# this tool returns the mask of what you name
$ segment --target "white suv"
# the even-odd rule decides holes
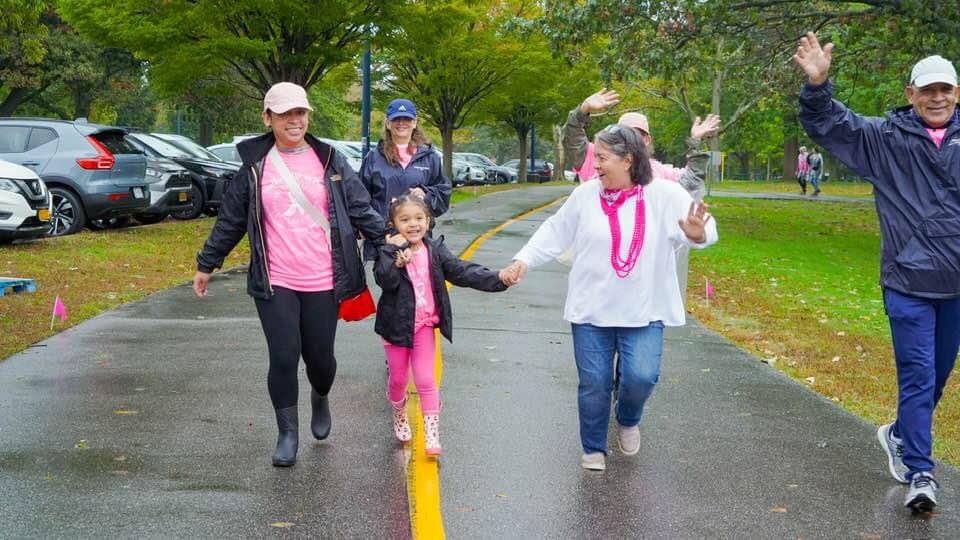
[[[15,239],[30,239],[44,236],[50,228],[50,218],[51,198],[46,186],[34,171],[16,164],[0,160],[0,243],[7,243]]]

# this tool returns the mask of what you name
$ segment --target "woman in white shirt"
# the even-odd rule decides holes
[[[616,411],[619,447],[625,455],[635,455],[640,447],[639,425],[644,405],[659,378],[664,327],[685,325],[683,301],[677,277],[674,251],[684,245],[699,249],[717,242],[716,225],[704,204],[696,202],[678,183],[652,177],[648,149],[632,129],[611,125],[596,135],[596,168],[600,181],[579,185],[556,214],[545,221],[504,272],[513,283],[520,281],[527,269],[546,263],[572,247],[575,255],[570,271],[564,318],[571,323],[575,358],[579,376],[578,403],[583,452],[580,466],[592,470],[604,470],[611,395],[614,384],[614,354],[619,356],[620,379]]]

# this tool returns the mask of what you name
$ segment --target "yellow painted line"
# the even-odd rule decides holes
[[[423,421],[420,412],[420,403],[415,387],[411,382],[407,402],[407,412],[413,432],[410,461],[407,468],[407,490],[412,538],[417,539],[445,539],[441,507],[439,471],[439,460],[425,455],[425,440],[423,434]],[[487,231],[475,239],[459,256],[464,260],[470,260],[480,246],[494,235],[510,225],[533,215],[562,201],[566,197],[562,197],[551,202],[518,215]],[[441,384],[443,371],[441,336],[438,328],[435,332],[436,349],[435,356],[435,371],[438,388]],[[451,284],[447,282],[447,289],[451,289]]]

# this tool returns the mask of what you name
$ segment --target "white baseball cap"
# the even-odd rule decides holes
[[[282,114],[294,108],[302,108],[313,111],[313,108],[309,105],[306,92],[304,88],[293,83],[287,82],[281,82],[273,85],[268,91],[264,97],[263,108],[264,113],[268,110],[278,114]]]
[[[934,55],[925,58],[916,63],[912,70],[910,82],[913,86],[920,88],[936,83],[945,83],[953,86],[957,86],[957,74],[954,65],[949,61],[938,55]]]

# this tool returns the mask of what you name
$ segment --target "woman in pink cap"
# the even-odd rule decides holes
[[[243,165],[226,190],[218,218],[202,250],[198,254],[193,287],[198,297],[206,296],[211,273],[222,265],[227,255],[246,233],[251,245],[247,290],[254,298],[269,350],[268,390],[274,407],[279,433],[272,465],[286,467],[295,464],[298,447],[298,392],[297,367],[302,354],[311,388],[312,413],[311,430],[317,440],[329,436],[331,421],[327,397],[336,373],[334,342],[340,303],[366,290],[365,276],[357,246],[358,232],[374,244],[382,244],[385,226],[382,217],[371,207],[369,194],[341,153],[308,133],[310,106],[304,88],[285,81],[272,86],[265,96],[262,117],[268,133],[237,144]]]

